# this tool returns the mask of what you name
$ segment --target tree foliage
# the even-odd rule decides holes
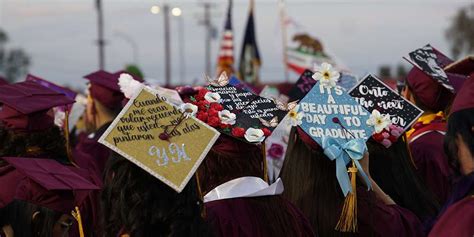
[[[456,58],[463,54],[467,54],[474,53],[474,4],[459,9],[457,13],[454,17],[449,27],[445,33],[448,40],[451,46],[451,50],[454,58]]]
[[[8,35],[4,31],[0,29],[0,74],[5,77],[8,81],[12,82],[22,76],[26,74],[31,63],[28,54],[24,50],[16,48],[12,49],[9,49],[5,46],[8,42]]]

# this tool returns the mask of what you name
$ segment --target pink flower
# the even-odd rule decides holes
[[[282,145],[276,143],[272,143],[269,149],[268,150],[268,156],[273,159],[281,159],[283,157],[284,149]]]
[[[386,139],[385,139],[380,143],[387,148],[389,148],[392,144],[392,142],[390,140]]]
[[[386,132],[383,132],[382,135],[384,138],[389,138],[390,135]]]

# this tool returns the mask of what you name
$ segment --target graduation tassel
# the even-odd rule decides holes
[[[203,195],[200,183],[198,172],[196,171],[195,175],[197,188],[198,193],[200,201],[202,202],[201,217],[204,218],[206,217],[206,210],[204,204],[204,195]]]
[[[69,112],[66,108],[65,113],[65,118],[63,127],[65,139],[66,141],[66,149],[67,157],[70,163],[75,166],[78,167],[78,165],[74,163],[74,161],[72,155],[70,140],[69,127]]]
[[[266,155],[265,140],[262,144],[261,149],[262,149],[263,163],[263,171],[264,181],[268,183],[269,183],[268,171],[268,167],[267,162]]]
[[[341,215],[337,224],[335,230],[342,232],[357,232],[357,193],[356,188],[357,168],[353,160],[352,165],[348,170],[350,176],[352,191],[348,193],[345,199]]]
[[[71,215],[75,218],[78,223],[79,236],[82,237],[84,237],[84,233],[83,229],[81,216],[80,213],[79,209],[76,205],[75,210],[71,211]]]

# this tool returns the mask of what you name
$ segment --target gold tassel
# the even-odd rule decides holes
[[[267,163],[266,154],[265,141],[264,141],[261,146],[263,159],[263,173],[264,181],[268,183],[269,183],[268,171],[268,167]]]
[[[204,199],[203,201],[204,196],[202,192],[202,191],[199,178],[198,171],[196,171],[195,175],[197,187],[197,189],[200,201],[203,203],[201,211],[201,217],[204,218],[206,217],[206,209],[204,205]]]
[[[357,168],[354,162],[352,162],[352,166],[348,170],[351,180],[352,192],[349,192],[345,199],[341,215],[337,224],[335,230],[342,232],[353,232],[353,233],[357,232],[357,193],[356,188]]]
[[[84,237],[84,233],[83,229],[81,216],[80,213],[79,209],[76,205],[75,210],[71,211],[71,215],[75,218],[78,223],[79,236],[82,237]]]

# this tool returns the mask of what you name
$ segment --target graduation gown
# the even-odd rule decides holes
[[[264,237],[271,236],[269,231],[272,227],[273,219],[267,219],[274,216],[270,213],[265,214],[261,212],[269,212],[273,210],[260,210],[258,203],[268,201],[268,199],[261,199],[264,197],[273,199],[274,203],[279,203],[274,207],[286,212],[292,218],[292,223],[286,224],[296,230],[291,236],[299,237],[315,236],[307,219],[298,209],[280,195],[281,192],[274,190],[266,193],[264,189],[256,190],[241,195],[247,191],[245,185],[240,185],[230,184],[236,193],[227,195],[215,198],[210,201],[205,198],[206,220],[214,231],[215,236],[236,237]],[[218,195],[230,191],[223,189],[216,192]],[[266,189],[272,189],[273,185]],[[287,236],[282,233],[281,236]]]
[[[447,236],[466,237],[470,237],[474,236],[474,195],[469,195],[449,207],[436,223],[433,228],[429,234],[429,237],[443,237]]]
[[[357,187],[358,209],[358,236],[391,237],[420,237],[424,236],[422,225],[418,218],[410,211],[397,205],[385,205],[382,201],[375,197],[375,193],[368,191],[362,187]]]
[[[444,203],[447,199],[449,197],[452,185],[450,179],[452,172],[449,166],[447,157],[444,152],[444,135],[437,131],[432,131],[427,133],[426,133],[411,141],[409,145],[416,168],[416,171],[423,180],[427,186],[436,196],[441,203]]]

